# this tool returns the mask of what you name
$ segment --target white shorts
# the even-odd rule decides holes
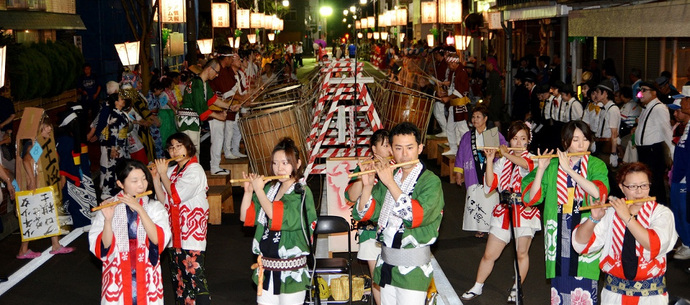
[[[264,305],[299,305],[303,304],[306,296],[306,291],[307,290],[293,293],[282,293],[277,295],[273,294],[274,287],[271,274],[267,280],[265,277],[264,281],[269,281],[269,286],[268,290],[263,290],[262,295],[257,297],[257,304]],[[262,287],[258,287],[258,289],[262,289]]]
[[[421,291],[405,289],[393,286],[389,284],[381,288],[381,304],[402,304],[421,305],[425,304],[427,293],[426,291]]]
[[[359,250],[357,256],[358,259],[367,261],[372,260],[377,260],[381,252],[381,245],[374,239],[371,239],[359,244]]]
[[[497,238],[506,243],[509,243],[511,239],[510,232],[508,229],[503,229],[500,227],[494,226],[490,226],[489,234],[493,235]],[[518,227],[514,230],[516,238],[524,237],[528,237],[532,238],[535,234],[537,230],[533,228],[527,227]]]

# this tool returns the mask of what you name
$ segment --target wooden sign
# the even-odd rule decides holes
[[[22,242],[60,235],[60,231],[58,217],[58,210],[56,204],[55,193],[55,185],[34,190],[16,192],[17,212],[19,216],[19,222]]]

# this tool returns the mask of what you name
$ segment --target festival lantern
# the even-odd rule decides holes
[[[287,0],[283,0],[282,3],[282,4],[284,7],[288,7],[290,4],[291,3]]]
[[[381,32],[380,35],[381,35],[381,39],[385,41],[388,39],[388,32]]]
[[[278,26],[277,30],[282,31],[284,30],[284,20],[280,19],[278,19]]]
[[[455,43],[454,37],[450,35],[446,37],[446,44],[449,45],[454,45]]]
[[[267,37],[269,41],[274,41],[275,37],[275,33],[269,33],[268,32]]]
[[[368,23],[367,21],[368,25],[368,28],[373,28],[375,27],[375,23],[376,21],[374,16],[369,16],[368,18],[367,16]]]
[[[229,3],[212,3],[212,21],[213,27],[218,28],[230,28],[229,7]]]
[[[386,26],[393,26],[397,25],[396,11],[394,10],[389,10],[391,11],[387,11],[384,18],[386,23]]]
[[[400,8],[396,10],[395,9],[396,23],[395,25],[400,26],[406,26],[407,24],[408,19],[407,10],[406,8]]]
[[[435,0],[430,2],[422,2],[421,5],[421,10],[422,20],[421,18],[422,23],[436,23],[437,21],[437,9]]]
[[[373,33],[372,32],[368,32],[367,35],[367,39],[372,39],[373,37]]]
[[[439,14],[438,18],[440,23],[453,24],[457,24],[462,23],[462,4],[461,0],[438,0],[438,10]]]
[[[206,55],[210,54],[212,51],[212,46],[213,44],[212,39],[199,39],[201,40],[197,40],[197,45],[198,43],[199,49],[201,54]]]
[[[1,88],[6,85],[5,84],[5,80],[6,60],[6,54],[7,50],[6,46],[2,46],[4,47],[0,47],[0,88]]]
[[[272,26],[271,30],[278,30],[279,28],[279,18],[277,16],[273,15]]]
[[[248,34],[247,37],[250,44],[252,44],[256,43],[256,34]]]
[[[435,44],[434,43],[434,35],[432,34],[428,34],[427,37],[428,46],[431,48],[433,48]]]
[[[183,23],[186,21],[185,12],[185,5],[183,0],[160,0],[161,11],[161,15],[164,23]],[[158,13],[153,16],[157,17]]]
[[[471,36],[459,35],[455,35],[455,44],[456,50],[466,50],[471,40]]]
[[[363,37],[363,35],[360,31],[358,34],[357,32],[357,37],[358,39],[362,39]]]
[[[236,37],[234,43],[234,47],[235,49],[239,49],[240,45],[241,37]]]
[[[405,33],[400,33],[400,42],[404,42],[405,37]]]
[[[361,22],[362,21],[358,20],[356,21],[355,22],[355,28],[357,29],[361,29]]]
[[[375,40],[379,40],[380,38],[380,34],[379,32],[375,32],[373,33],[373,37]]]
[[[251,13],[250,16],[250,28],[255,29],[259,29],[268,26],[263,23],[264,19],[264,14],[260,13]]]
[[[369,18],[362,18],[361,21],[361,27],[359,28],[364,29],[366,29],[370,27],[369,23],[368,22]]]
[[[250,27],[250,10],[241,9],[237,9],[236,14],[237,29],[249,29]]]
[[[115,44],[115,47],[122,64],[131,68],[139,63],[140,41],[134,42],[127,42],[120,44]]]
[[[378,19],[378,26],[381,27],[386,27],[387,25],[386,19],[386,15],[385,13],[383,14],[379,14]]]

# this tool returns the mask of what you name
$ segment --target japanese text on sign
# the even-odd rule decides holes
[[[57,210],[55,205],[54,186],[40,188],[32,191],[24,191],[16,193],[17,211],[19,218],[22,242],[60,235]]]

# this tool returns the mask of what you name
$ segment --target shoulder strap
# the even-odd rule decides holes
[[[645,118],[645,122],[643,123],[643,127],[641,133],[640,143],[637,145],[643,145],[644,141],[644,137],[647,124],[649,120],[649,116],[653,115],[652,114],[653,109],[658,105],[662,103],[657,103],[650,108],[649,112]]]

